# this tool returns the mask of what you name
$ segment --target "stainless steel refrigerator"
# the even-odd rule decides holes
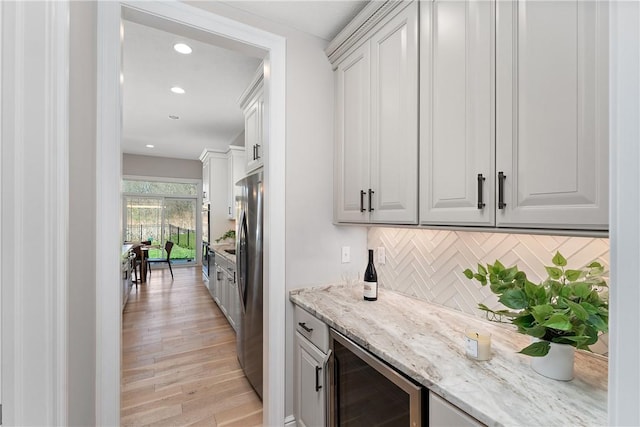
[[[236,257],[238,277],[238,291],[240,295],[241,309],[240,323],[237,334],[237,346],[238,358],[247,378],[262,399],[263,371],[262,361],[263,349],[263,215],[264,204],[263,181],[263,175],[261,171],[244,178],[237,183],[242,188],[238,203]]]

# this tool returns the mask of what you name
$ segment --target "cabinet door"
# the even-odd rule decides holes
[[[236,197],[240,196],[241,187],[235,185],[239,180],[245,176],[245,163],[244,158],[245,150],[234,147],[228,153],[228,198],[227,205],[228,219],[236,219]]]
[[[203,202],[206,203],[209,201],[210,193],[209,183],[210,177],[210,163],[209,158],[203,162],[202,182]]]
[[[222,308],[222,302],[221,298],[222,288],[222,278],[223,274],[221,269],[220,267],[216,265],[215,272],[214,296],[214,298],[219,307]]]
[[[494,77],[494,2],[481,0],[460,1],[456,0],[439,0],[421,3],[421,40],[420,89],[421,93],[420,148],[420,217],[421,223],[432,224],[493,226],[495,221],[494,192]]]
[[[247,163],[246,164],[246,172],[250,172],[262,166],[263,164],[263,158],[264,147],[263,128],[264,102],[262,89],[261,88],[245,111],[245,146]]]
[[[431,427],[480,427],[484,425],[479,422],[458,408],[452,405],[437,395],[430,391],[429,394],[429,402],[428,406],[429,410],[429,421],[428,425]]]
[[[236,288],[234,286],[233,276],[227,275],[225,284],[227,293],[226,296],[226,312],[228,320],[233,329],[236,330],[236,318],[237,316],[235,310],[236,306],[237,292]]]
[[[296,405],[296,415],[297,425],[303,427],[316,427],[325,425],[326,411],[326,402],[324,354],[296,331],[296,360],[295,385],[297,398]]]
[[[232,281],[231,286],[231,298],[230,296],[231,301],[232,323],[236,332],[240,322],[240,313],[241,311],[240,300],[238,292],[238,285],[236,281]]]
[[[371,214],[371,222],[417,224],[418,216],[418,16],[418,2],[413,2],[372,36],[371,41],[371,165],[371,206],[373,210]]]
[[[336,108],[335,135],[335,150],[334,199],[335,219],[339,222],[368,222],[369,216],[367,211],[363,211],[366,205],[366,198],[361,194],[369,189],[369,144],[370,84],[369,43],[367,42],[354,51],[339,64],[334,74],[335,80],[335,104]]]
[[[518,226],[551,228],[608,229],[608,3],[595,1],[521,1],[497,1],[497,57],[496,128],[497,172],[503,172],[504,206],[498,206],[496,222],[498,226]]]
[[[262,122],[261,118],[262,110],[261,96],[254,98],[245,110],[245,135],[246,165],[247,172],[251,171],[256,168],[258,157],[258,149],[262,142]]]

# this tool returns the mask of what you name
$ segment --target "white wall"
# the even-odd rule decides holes
[[[96,255],[91,237],[96,235],[95,211],[96,165],[96,56],[95,52],[96,4],[91,2],[70,2],[70,63],[69,70],[70,92],[69,177],[69,223],[73,225],[69,230],[69,245],[72,253],[68,260],[69,270],[69,339],[68,348],[70,369],[68,373],[69,425],[93,425],[95,421],[95,371],[96,289],[92,279],[96,274],[95,265]]]
[[[244,147],[245,139],[244,141],[245,135],[244,129],[235,137],[233,141],[230,142],[230,145],[242,147]]]
[[[123,153],[123,174],[128,175],[158,177],[162,177],[188,179],[202,179],[202,163],[198,160],[192,160],[151,156],[139,155]]]

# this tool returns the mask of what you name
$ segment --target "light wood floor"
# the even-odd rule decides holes
[[[160,426],[182,426],[193,425],[229,427],[234,426],[256,426],[262,424],[262,403],[245,377],[237,360],[234,332],[204,286],[199,268],[174,268],[175,280],[171,280],[170,272],[157,269],[146,283],[133,288],[123,315],[121,397],[121,424],[125,426],[155,425]]]

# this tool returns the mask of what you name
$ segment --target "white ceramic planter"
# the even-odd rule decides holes
[[[574,360],[575,352],[575,347],[568,344],[560,344],[551,342],[549,353],[543,357],[531,357],[531,366],[533,370],[539,374],[552,379],[566,381],[573,379]]]

